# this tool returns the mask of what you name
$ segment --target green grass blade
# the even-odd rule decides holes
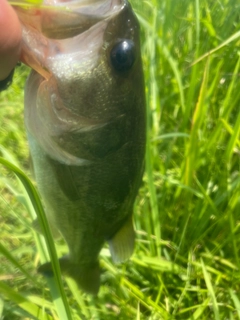
[[[189,138],[189,134],[178,132],[175,132],[171,133],[163,134],[153,138],[152,141],[159,141],[165,139],[180,138]]]
[[[230,44],[231,42],[236,41],[239,37],[240,39],[240,31],[239,31],[235,33],[226,40],[220,44],[220,45],[206,53],[200,57],[192,63],[192,66],[198,63],[204,59],[215,53],[219,50]]]
[[[166,46],[165,46],[160,38],[158,38],[158,43],[159,49],[161,49],[166,58],[170,65],[174,74],[176,81],[178,85],[180,99],[182,112],[184,114],[186,109],[185,102],[184,90],[183,87],[181,75],[177,61],[171,56],[171,54]]]
[[[7,249],[0,243],[0,253],[4,255],[9,261],[10,262],[24,274],[27,278],[33,282],[35,282],[35,280],[21,265]]]
[[[207,111],[207,107],[206,103],[208,83],[209,67],[209,61],[207,61],[201,86],[197,104],[194,112],[190,136],[189,143],[186,149],[186,164],[184,170],[184,177],[183,181],[186,186],[192,186],[192,182],[198,161],[199,150],[198,141],[199,140],[198,135],[200,129],[204,120]]]
[[[57,255],[53,241],[50,229],[47,221],[45,215],[40,199],[33,185],[26,175],[18,168],[11,163],[4,159],[0,157],[0,163],[16,174],[16,176],[20,179],[26,190],[28,194],[34,208],[37,214],[43,233],[45,237],[48,249],[49,255],[50,256],[54,273],[55,279],[53,282],[51,278],[47,279],[52,284],[51,288],[51,292],[59,314],[60,319],[72,319],[69,305],[64,291],[61,276]]]
[[[159,117],[160,103],[158,97],[158,87],[156,81],[156,74],[155,66],[154,62],[156,58],[156,44],[155,37],[157,18],[156,12],[154,12],[152,20],[152,26],[150,30],[148,30],[149,36],[147,43],[147,47],[149,54],[151,57],[149,65],[149,75],[146,80],[148,83],[149,89],[147,92],[147,106],[146,115],[147,119],[146,130],[146,152],[145,156],[146,164],[146,175],[148,184],[151,209],[151,216],[148,218],[152,219],[152,227],[149,226],[149,232],[153,233],[157,236],[156,242],[156,246],[151,245],[154,254],[156,253],[160,258],[161,254],[161,250],[160,246],[161,238],[161,225],[159,219],[159,213],[157,197],[156,193],[156,189],[154,181],[153,166],[154,165],[152,161],[153,157],[153,150],[151,146],[151,135],[158,134],[159,128]]]
[[[44,307],[40,307],[30,301],[27,296],[24,296],[15,291],[8,286],[2,281],[0,283],[0,292],[10,300],[12,301],[26,311],[32,316],[32,319],[47,320],[51,320],[54,318],[53,317],[45,312]]]
[[[231,159],[237,145],[239,145],[240,133],[240,112],[239,112],[237,117],[233,131],[230,139],[227,146],[225,154],[226,160],[230,165],[230,163]]]
[[[234,303],[236,310],[237,311],[238,319],[240,319],[240,302],[239,298],[236,294],[231,288],[229,291],[229,292],[232,299]]]
[[[207,271],[204,263],[202,259],[201,264],[202,264],[202,268],[204,276],[204,277],[208,291],[210,297],[212,301],[212,308],[214,313],[215,319],[216,320],[220,320],[219,309],[217,301],[215,294],[215,290],[214,289],[208,272]]]
[[[197,306],[197,308],[188,320],[196,320],[201,319],[199,320],[203,319],[202,316],[204,311],[205,311],[209,304],[210,300],[210,298],[208,298],[204,301],[203,301],[201,305]]]

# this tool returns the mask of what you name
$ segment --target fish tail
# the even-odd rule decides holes
[[[79,288],[85,292],[90,294],[97,295],[100,285],[100,270],[99,263],[97,262],[90,264],[82,264],[72,263],[72,262],[67,255],[66,257],[62,257],[59,261],[60,267],[63,274],[72,278],[75,280]],[[42,274],[47,277],[53,276],[53,272],[51,262],[47,262],[38,268],[38,272]]]

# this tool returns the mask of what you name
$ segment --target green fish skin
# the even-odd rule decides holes
[[[26,83],[25,96],[25,119],[35,179],[46,210],[47,217],[54,237],[64,237],[70,253],[59,260],[62,273],[73,278],[81,289],[88,293],[97,294],[100,284],[100,273],[98,255],[105,242],[109,243],[110,252],[114,262],[122,262],[130,257],[134,248],[134,231],[132,221],[133,206],[142,178],[144,167],[145,141],[145,104],[144,81],[141,58],[138,22],[128,2],[124,0],[91,0],[89,6],[83,6],[81,0],[71,6],[69,1],[68,11],[53,9],[38,9],[38,16],[33,9],[26,10],[22,9],[16,10],[23,24],[23,45],[22,60],[33,69]],[[47,263],[39,267],[40,272],[47,275],[52,274],[51,263]]]

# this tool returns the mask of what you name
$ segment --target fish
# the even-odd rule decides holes
[[[117,264],[129,259],[133,252],[135,235],[132,218],[134,204],[143,177],[146,136],[146,115],[145,88],[141,52],[139,23],[128,0],[45,0],[42,7],[15,8],[22,25],[22,46],[21,61],[32,68],[25,87],[24,116],[35,180],[44,205],[48,222],[54,238],[64,238],[70,253],[59,259],[61,273],[74,279],[80,289],[87,293],[97,295],[100,285],[100,277],[99,254],[104,244],[108,243],[112,259]],[[53,274],[51,263],[47,262],[39,267],[38,271],[46,275]],[[39,230],[38,222],[34,221],[34,227]]]

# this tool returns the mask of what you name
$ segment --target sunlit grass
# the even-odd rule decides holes
[[[69,306],[73,319],[185,319],[240,319],[240,259],[239,255],[240,241],[240,92],[239,88],[240,44],[240,6],[237,0],[229,1],[192,1],[162,0],[143,1],[131,0],[142,27],[142,54],[145,72],[148,128],[147,135],[146,169],[143,181],[134,209],[134,219],[137,239],[135,253],[129,261],[121,265],[113,265],[107,247],[103,249],[100,261],[102,272],[101,280],[102,284],[99,296],[95,298],[78,291],[72,279],[63,279],[66,301],[62,292],[61,282],[53,279],[44,279],[36,273],[36,267],[50,254],[55,259],[51,252],[51,239],[47,239],[47,246],[41,235],[37,235],[31,227],[36,202],[41,206],[36,196],[27,196],[28,187],[34,192],[30,183],[24,186],[14,178],[11,168],[18,171],[13,165],[22,170],[21,176],[26,180],[29,173],[27,145],[23,122],[23,87],[27,72],[22,66],[17,70],[13,86],[7,91],[0,94],[1,133],[0,138],[2,161],[0,172],[1,178],[0,224],[1,230],[0,290],[2,299],[0,303],[0,314],[7,319],[66,319]],[[57,253],[60,257],[67,250],[61,242],[56,245]],[[43,227],[48,235],[47,226]]]

